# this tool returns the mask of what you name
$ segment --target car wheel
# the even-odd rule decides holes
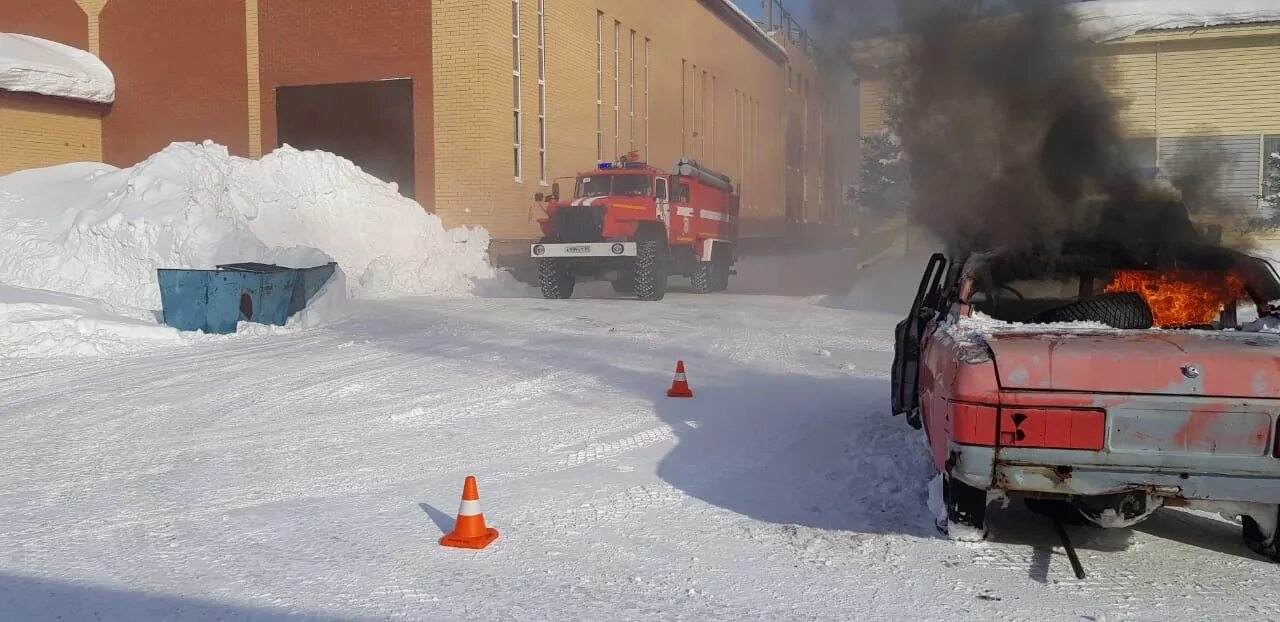
[[[1258,521],[1245,514],[1242,518],[1242,532],[1246,545],[1255,552],[1266,557],[1274,562],[1280,562],[1280,551],[1277,547],[1275,533],[1265,534]],[[1271,517],[1273,522],[1280,520],[1280,510],[1272,510],[1277,513]]]
[[[970,486],[944,473],[943,478],[943,500],[945,505],[947,522],[945,532],[949,539],[967,542],[979,542],[985,540],[987,535],[986,511],[987,505],[987,494],[985,490]]]

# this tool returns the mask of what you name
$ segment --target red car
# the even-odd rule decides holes
[[[1104,527],[1132,526],[1162,506],[1186,506],[1242,517],[1245,538],[1254,550],[1280,561],[1275,535],[1280,505],[1280,334],[1259,329],[1280,325],[1271,302],[1280,299],[1280,280],[1268,262],[1203,242],[1146,242],[1132,239],[1068,244],[1058,254],[992,252],[930,258],[909,316],[898,325],[892,385],[892,411],[925,430],[935,466],[942,474],[947,530],[954,538],[985,537],[988,500],[1016,492],[1033,504],[1071,510]]]

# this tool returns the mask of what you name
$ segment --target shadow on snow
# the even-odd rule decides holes
[[[25,622],[36,622],[62,620],[93,620],[116,621],[156,620],[223,621],[306,622],[337,621],[343,618],[315,613],[249,607],[189,598],[7,574],[0,574],[0,609],[5,620],[21,620]]]

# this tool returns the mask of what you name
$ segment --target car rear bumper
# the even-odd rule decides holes
[[[567,244],[533,244],[530,248],[530,256],[536,258],[567,258],[600,257],[635,257],[637,253],[637,244],[633,242],[597,242],[593,243]]]
[[[1280,504],[1280,462],[1269,457],[1244,460],[1164,460],[1160,467],[1106,464],[1107,453],[1063,450],[1021,449],[953,445],[950,466],[952,476],[972,486],[984,489],[1063,496],[1091,496],[1140,491],[1167,498]]]

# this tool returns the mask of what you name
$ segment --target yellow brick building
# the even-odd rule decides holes
[[[836,125],[822,71],[781,36],[769,36],[722,0],[662,0],[655,2],[601,0],[433,0],[433,53],[437,179],[434,209],[450,224],[485,223],[497,239],[525,239],[535,235],[540,208],[531,199],[561,176],[569,176],[634,150],[652,164],[665,168],[686,155],[732,177],[741,187],[744,229],[747,234],[781,234],[787,222],[818,221],[825,201],[834,202],[838,174],[825,168],[822,158],[829,151],[822,124]],[[788,127],[799,133],[806,165],[787,157]],[[799,191],[788,197],[789,165],[801,181]]]
[[[1280,151],[1280,90],[1275,87],[1275,76],[1280,64],[1280,23],[1253,23],[1221,26],[1142,31],[1106,42],[1093,60],[1105,84],[1115,96],[1135,166],[1167,173],[1206,156],[1221,165],[1213,184],[1224,208],[1257,209],[1261,195],[1279,190],[1263,188],[1265,155]],[[864,135],[885,128],[891,87],[872,70],[863,69],[864,78],[859,85],[859,131]]]
[[[98,161],[102,160],[101,119],[105,109],[101,106],[57,98],[0,91],[0,158],[0,175],[26,169],[43,167],[78,161]]]

